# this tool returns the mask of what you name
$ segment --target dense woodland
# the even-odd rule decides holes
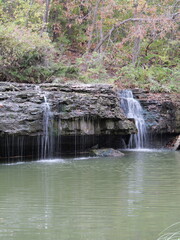
[[[56,83],[61,82],[73,81],[87,83],[114,83],[120,87],[139,87],[154,91],[179,91],[178,87],[178,82],[180,78],[179,67],[179,15],[180,0],[0,0],[0,81],[11,81],[31,83],[52,82]]]

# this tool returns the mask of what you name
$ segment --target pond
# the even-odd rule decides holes
[[[180,152],[160,151],[128,151],[123,158],[85,158],[45,160],[29,162],[20,162],[12,164],[0,164],[0,239],[5,240],[99,240],[154,240],[158,238],[161,231],[180,220]]]

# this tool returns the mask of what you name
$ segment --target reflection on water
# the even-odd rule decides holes
[[[5,240],[78,240],[150,240],[158,238],[158,233],[175,222],[179,222],[180,212],[180,152],[153,152],[126,152],[126,156],[120,159],[116,158],[112,159],[108,158],[63,159],[43,160],[37,162],[21,163],[6,165],[0,165],[0,239]]]

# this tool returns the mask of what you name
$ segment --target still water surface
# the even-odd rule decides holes
[[[44,161],[0,165],[0,239],[3,240],[154,240],[158,238],[158,234],[165,228],[176,222],[180,221],[180,152],[165,152],[126,152],[126,156],[120,159],[116,158],[72,159],[59,159]]]

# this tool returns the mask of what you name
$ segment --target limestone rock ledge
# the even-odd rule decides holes
[[[61,84],[43,84],[39,85],[7,83],[0,82],[0,162],[4,159],[8,160],[29,158],[31,160],[42,158],[51,158],[69,154],[75,155],[88,153],[88,149],[96,145],[101,148],[104,147],[112,147],[116,148],[123,147],[125,142],[127,142],[130,134],[137,132],[134,122],[126,118],[121,110],[118,97],[116,92],[111,85],[97,84],[93,85]]]
[[[6,83],[2,82],[0,84],[0,134],[16,135],[20,136],[25,135],[31,136],[42,135],[43,131],[43,122],[44,102],[46,97],[50,107],[53,117],[53,134],[58,135],[108,135],[112,134],[119,135],[128,135],[137,132],[134,123],[126,118],[120,108],[119,104],[119,100],[116,93],[111,85],[99,84],[91,85],[83,84],[79,85],[67,84],[40,84],[42,85]]]
[[[154,93],[139,89],[133,89],[133,93],[135,97],[139,100],[144,110],[144,117],[147,124],[148,130],[153,134],[176,134],[176,135],[180,133],[180,94],[178,93]]]

